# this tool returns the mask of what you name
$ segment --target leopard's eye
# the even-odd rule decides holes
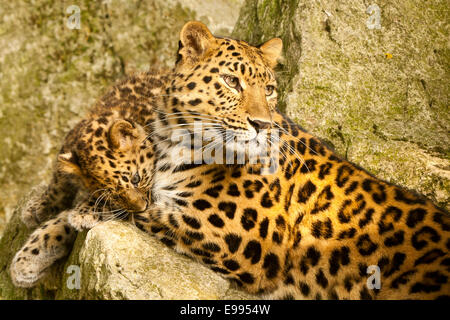
[[[275,88],[273,87],[275,86],[269,85],[267,87],[266,85],[265,92],[266,96],[271,96],[273,93]]]
[[[141,178],[140,179],[139,173],[136,172],[133,176],[131,180],[131,183],[135,186],[137,187],[139,183]]]
[[[239,81],[239,80],[237,77],[229,75],[224,75],[223,78],[225,82],[229,87],[238,90],[239,92],[241,87]]]

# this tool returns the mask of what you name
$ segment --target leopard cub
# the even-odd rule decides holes
[[[11,278],[16,286],[23,287],[32,287],[45,275],[49,266],[69,253],[78,231],[91,228],[101,221],[125,217],[129,213],[143,212],[148,206],[150,201],[150,190],[154,153],[152,141],[147,123],[153,119],[136,104],[160,92],[158,88],[162,83],[158,76],[151,73],[141,73],[116,86],[98,102],[86,118],[81,121],[69,132],[57,157],[55,169],[52,180],[43,193],[32,197],[24,206],[21,216],[22,221],[30,228],[35,229],[13,259],[10,269]],[[147,83],[146,90],[129,93],[127,87],[130,82],[139,83],[139,81]],[[121,103],[123,93],[130,97],[134,95],[134,103]]]

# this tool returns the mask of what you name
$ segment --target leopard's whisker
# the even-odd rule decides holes
[[[167,126],[165,128],[166,130],[170,130],[176,128],[182,127],[186,127],[189,128],[194,127],[193,129],[195,129],[195,125],[194,123],[187,123],[185,124],[179,124]],[[205,129],[212,128],[222,128],[222,125],[215,123],[207,123],[203,122],[205,123],[200,123],[202,124],[201,128],[205,130]],[[148,135],[148,138],[161,133],[155,131]]]
[[[274,141],[273,142],[278,144],[279,146],[281,141],[281,147],[279,147],[279,151],[280,150],[286,154],[288,152],[295,155],[303,164],[304,161],[302,157],[296,153],[295,149],[292,148],[287,141],[280,137],[274,136],[272,137],[275,139],[279,139]],[[286,159],[287,161],[287,156]]]
[[[98,192],[102,191],[106,191],[107,189],[105,188],[101,188],[103,189],[98,189],[93,192],[89,194],[89,196],[87,200],[88,203],[94,195]]]
[[[302,156],[298,154],[296,150],[285,140],[283,138],[279,137],[279,138],[283,143],[283,147],[285,146],[288,151],[295,156],[300,161],[300,165],[302,166],[304,165],[308,171],[309,173],[310,171],[309,167],[306,164],[306,162]]]
[[[221,133],[223,128],[222,128],[218,126],[210,125],[206,127],[201,128],[204,129],[206,131],[213,130],[217,131],[220,133]],[[178,135],[175,137],[179,138],[187,136],[191,136],[196,133],[194,132],[192,132],[188,129],[192,129],[191,128],[187,126],[186,129],[189,132],[181,135]],[[160,133],[155,132],[147,136],[146,140],[143,141],[145,142],[152,137],[155,135]],[[173,137],[169,137],[167,138],[162,140],[158,140],[158,142],[162,142],[175,139]],[[186,125],[184,124],[180,125],[179,124],[178,127],[182,127]],[[173,126],[172,128],[177,127],[178,126]],[[178,129],[181,130],[185,130],[183,129]],[[151,148],[152,146],[148,147]]]
[[[97,207],[98,202],[100,201],[104,194],[105,194],[106,190],[97,198],[96,199],[96,200],[93,207],[93,211],[95,212]]]
[[[103,210],[105,210],[105,206],[107,205],[109,201],[112,196],[111,192],[110,194],[109,192],[106,198],[106,200],[104,200]]]
[[[191,119],[198,120],[198,122],[201,122],[202,120],[206,121],[210,121],[218,123],[222,123],[223,122],[219,119],[206,117],[204,116],[186,115],[187,116],[179,115],[175,115],[171,116],[166,116],[162,119],[155,119],[154,122],[161,122],[170,120],[187,119]],[[143,126],[145,127],[149,127],[147,126],[153,125],[153,122]]]
[[[310,147],[304,142],[299,138],[295,137],[289,132],[283,128],[275,122],[271,122],[274,124],[287,135],[293,139],[301,143],[309,150],[313,153],[317,155],[320,155],[317,152]]]
[[[115,210],[110,210],[98,212],[96,212],[94,213],[101,214],[102,214],[102,216],[105,214],[114,213],[123,209],[113,209]]]
[[[97,208],[101,201],[103,201],[104,198],[109,194],[109,190],[106,190],[106,192],[105,190],[99,198],[98,197],[94,205],[93,211],[96,212]]]
[[[279,148],[277,149],[279,150],[281,155],[282,155],[285,160],[287,160],[287,156],[283,150]],[[271,145],[272,146],[276,143],[270,139],[268,141]]]
[[[105,222],[117,219],[119,217],[124,213],[127,211],[124,209],[120,209],[119,211],[113,214],[107,215],[106,214],[106,218]],[[121,220],[125,218],[123,217],[121,218],[119,219]]]

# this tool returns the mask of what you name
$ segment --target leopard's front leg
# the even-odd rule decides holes
[[[44,191],[31,197],[25,205],[21,213],[21,221],[29,228],[35,228],[40,224],[62,211],[71,207],[79,188],[78,182],[69,175],[63,174],[59,172],[55,172],[51,181]]]
[[[47,274],[48,268],[56,261],[69,253],[76,237],[76,232],[68,223],[68,217],[69,211],[63,211],[54,218],[49,220],[36,229],[30,236],[22,248],[17,252],[12,261],[10,268],[10,273],[14,284],[19,287],[32,287],[43,277]]]
[[[11,277],[15,285],[21,287],[30,287],[35,285],[41,278],[45,276],[48,269],[55,261],[67,255],[70,251],[78,231],[90,229],[100,222],[102,217],[100,213],[94,211],[95,206],[95,202],[81,201],[75,208],[61,212],[60,214],[44,223],[32,233],[23,247],[18,251],[13,260],[10,269],[11,273]]]
[[[69,211],[68,217],[68,221],[70,225],[78,231],[88,230],[92,228],[102,220],[101,212],[95,212],[96,207],[96,203],[93,199],[92,201],[84,201],[78,204],[74,209]]]

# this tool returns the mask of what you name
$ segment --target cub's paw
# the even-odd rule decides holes
[[[88,230],[92,228],[101,221],[101,216],[97,213],[82,213],[75,209],[69,211],[68,217],[68,221],[70,225],[78,231]]]
[[[23,206],[21,214],[21,219],[24,224],[29,228],[36,228],[40,223],[46,219],[47,214],[45,204],[43,200],[38,196],[34,196]]]
[[[75,239],[76,231],[67,224],[67,220],[66,211],[54,218],[48,221],[32,233],[22,248],[17,252],[12,261],[10,268],[10,272],[11,278],[14,284],[19,287],[32,287],[42,278],[47,274],[48,269],[54,262],[68,254]]]
[[[28,288],[34,286],[42,278],[47,274],[47,267],[45,263],[39,258],[34,256],[34,254],[30,252],[28,247],[24,252],[25,247],[16,254],[11,264],[10,269],[10,274],[13,284],[18,287]]]

